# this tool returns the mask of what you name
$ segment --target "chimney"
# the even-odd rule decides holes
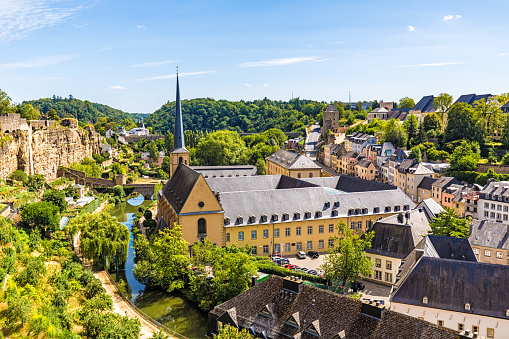
[[[362,301],[361,314],[362,314],[375,319],[380,320],[381,320],[385,307],[379,303],[375,303],[374,301],[370,300],[369,301],[363,302]]]
[[[283,289],[284,289],[293,293],[299,293],[302,289],[303,285],[303,281],[301,280],[296,277],[285,277],[283,281]]]
[[[398,223],[402,224],[404,220],[404,218],[403,213],[399,213],[397,217]]]
[[[257,284],[258,278],[257,276],[252,276],[251,279],[251,287],[253,287]]]
[[[409,224],[410,212],[406,212],[405,214],[406,224],[407,225]]]

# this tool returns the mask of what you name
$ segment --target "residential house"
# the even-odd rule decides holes
[[[182,237],[190,244],[207,238],[219,246],[229,246],[235,243],[240,246],[252,245],[254,254],[266,255],[276,252],[293,255],[302,250],[326,251],[333,244],[329,239],[335,234],[335,226],[340,220],[353,227],[358,232],[362,232],[376,220],[396,213],[407,205],[411,209],[416,205],[400,190],[393,186],[349,176],[321,177],[298,179],[282,175],[215,177],[205,178],[199,171],[180,163],[174,174],[157,194],[157,218],[159,230],[175,223],[182,226]]]
[[[115,133],[114,133],[112,129],[108,129],[105,133],[105,137],[108,138],[112,137]]]
[[[417,197],[418,197],[417,201],[420,202],[424,200],[428,199],[432,197],[432,185],[435,181],[439,180],[438,179],[431,177],[424,177],[417,187],[418,191],[418,193]]]
[[[382,147],[382,145],[378,144],[370,144],[364,148],[361,154],[367,159],[371,161],[375,166],[376,168],[377,158],[378,154],[379,154]]]
[[[361,156],[357,153],[353,151],[349,151],[338,158],[338,165],[339,173],[347,174],[353,176],[355,176],[356,173],[355,166],[360,159],[362,159],[362,156]]]
[[[425,96],[420,100],[417,103],[409,112],[409,114],[413,114],[417,117],[420,122],[422,122],[425,116],[428,114],[435,112],[434,102],[434,98],[435,99],[433,95],[428,95],[430,96]]]
[[[494,264],[509,265],[509,225],[498,222],[489,221],[485,219],[481,220],[473,220],[470,229],[469,241],[476,256],[478,261],[481,262]]]
[[[432,177],[434,172],[425,167],[422,163],[418,163],[415,159],[405,159],[399,165],[396,169],[394,177],[394,185],[402,189],[413,201],[418,202],[418,186],[424,177]]]
[[[461,95],[454,103],[454,104],[461,103],[466,103],[472,106],[474,106],[474,103],[479,100],[484,99],[486,102],[493,95],[489,94],[477,95],[475,94],[469,94],[465,95]]]
[[[474,337],[500,338],[506,338],[509,331],[509,293],[505,288],[501,288],[509,279],[509,267],[505,265],[490,264],[478,262],[467,239],[434,236],[429,235],[420,242],[416,247],[404,260],[390,296],[390,309],[420,319],[448,328],[459,331],[462,335],[474,333]]]
[[[287,150],[292,150],[296,153],[301,153],[299,152],[303,149],[303,145],[304,138],[302,137],[296,137],[298,138],[293,138],[289,139],[285,142],[284,149]]]
[[[368,112],[367,117],[368,123],[369,123],[375,119],[384,120],[388,120],[389,114],[390,116],[389,110],[383,107],[379,107],[374,109],[370,112]]]
[[[408,157],[407,153],[401,148],[397,148],[389,158],[388,161],[388,167],[387,180],[386,182],[392,185],[394,185],[395,175],[397,171],[397,168],[402,161]]]
[[[376,159],[376,165],[379,172],[382,166],[386,161],[386,160],[390,158],[395,151],[396,150],[392,144],[391,142],[387,142],[383,143],[381,148],[378,153]]]
[[[347,152],[352,151],[361,154],[363,150],[367,145],[372,144],[376,144],[377,140],[375,136],[370,135],[360,132],[356,132],[349,135],[345,136],[345,141],[344,146]]]
[[[458,180],[453,177],[442,177],[432,183],[432,195],[431,197],[440,204],[442,204],[442,192],[451,185],[454,184],[461,184]]]
[[[376,180],[377,176],[377,171],[375,166],[370,160],[366,159],[361,159],[355,166],[355,168],[356,176],[366,180]]]
[[[477,193],[480,189],[478,185],[463,185],[453,184],[443,190],[442,197],[442,206],[446,206],[453,209],[458,216],[463,218],[467,216],[474,216],[477,211],[477,203],[478,195]]]
[[[294,153],[284,150],[279,150],[266,158],[266,175],[275,175],[280,174],[295,178],[320,177],[321,173],[321,168],[310,159],[304,155]]]
[[[346,153],[345,149],[342,145],[338,144],[334,144],[331,148],[330,152],[331,156],[331,166],[330,166],[334,171],[339,173],[339,159],[342,155]]]
[[[374,274],[364,278],[377,282],[390,285],[394,283],[401,262],[431,230],[429,223],[430,217],[424,208],[416,208],[410,211],[404,209],[400,213],[377,221],[371,229],[374,233],[374,237],[371,243],[371,248],[365,250],[367,256],[374,264],[372,270]],[[427,199],[435,203],[432,199]]]
[[[350,338],[377,339],[401,338],[410,339],[455,339],[459,337],[457,332],[386,309],[383,305],[372,302],[364,302],[306,284],[296,277],[282,277],[273,275],[239,295],[217,306],[208,314],[207,335],[212,338],[218,333],[221,327],[227,324],[239,329],[246,329],[254,338],[277,339],[297,338],[302,339],[346,339]]]
[[[498,221],[508,223],[509,221],[509,181],[503,181],[497,182],[493,178],[488,180],[487,184],[482,189],[479,193],[478,207],[478,211],[476,219],[481,219],[486,218],[490,221]]]

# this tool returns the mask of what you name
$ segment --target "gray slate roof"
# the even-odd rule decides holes
[[[496,222],[492,222],[485,220],[473,220],[471,227],[471,231],[469,239],[470,244],[475,245],[494,248],[501,249],[509,250],[509,225]]]
[[[444,210],[441,205],[438,204],[434,199],[430,198],[424,200],[417,205],[416,209],[422,209],[426,214],[429,220],[430,220],[438,216]]]
[[[460,184],[460,183],[456,178],[452,177],[442,177],[440,178],[431,185],[433,186],[445,188],[452,184]]]
[[[428,113],[433,112],[435,111],[434,104],[434,96],[432,95],[428,95],[430,96],[425,96],[410,110],[415,111],[420,111],[423,113]]]
[[[356,164],[358,165],[365,168],[367,168],[373,163],[369,160],[367,159],[363,159],[361,160]]]
[[[184,164],[180,163],[171,178],[165,184],[160,192],[172,206],[175,210],[176,213],[179,213],[187,200],[194,186],[200,175],[200,174]]]
[[[258,337],[262,337],[261,333],[265,331],[266,337],[276,339],[290,338],[309,339],[316,339],[316,336],[304,330],[312,323],[318,332],[320,338],[329,339],[342,337],[350,339],[392,339],[397,338],[414,339],[458,339],[457,332],[387,309],[383,310],[379,319],[367,315],[367,306],[376,307],[371,305],[363,305],[361,301],[304,284],[301,290],[289,299],[287,289],[283,290],[285,282],[283,278],[274,275],[243,293],[216,307],[209,313],[208,330],[209,334],[217,331],[216,319],[226,322],[233,322],[238,327],[254,331]],[[294,326],[285,323],[292,315],[298,325]],[[258,314],[265,308],[269,311],[269,316]]]
[[[317,220],[321,219],[342,218],[353,215],[375,215],[385,214],[385,206],[390,206],[392,212],[397,205],[402,211],[407,204],[411,209],[416,205],[400,190],[373,191],[367,192],[345,193],[334,189],[321,187],[303,188],[253,191],[247,192],[224,192],[220,194],[220,201],[223,208],[225,218],[230,218],[230,223],[225,227],[240,226],[255,224],[264,224],[283,223],[308,219]],[[283,219],[284,212],[288,214],[288,220]],[[310,212],[309,219],[305,217],[306,212]],[[374,207],[379,207],[379,211],[375,212]],[[273,215],[277,215],[277,220],[273,220]],[[265,214],[267,221],[261,219]],[[249,220],[250,216],[254,216],[254,220]],[[333,211],[338,211],[335,216]]]
[[[315,164],[312,160],[305,156],[284,150],[280,149],[273,154],[266,158],[266,159],[271,161],[285,168],[290,169],[319,169],[320,167]]]
[[[365,252],[403,259],[407,256],[431,229],[429,225],[429,221],[427,215],[423,209],[415,209],[414,210],[387,217],[378,221],[374,224],[372,229],[375,233],[371,248]]]
[[[257,175],[257,167],[252,165],[235,165],[231,166],[192,166],[191,168],[200,173],[206,178],[211,177],[228,177],[249,176],[253,176]]]
[[[461,95],[454,103],[454,104],[459,103],[466,103],[470,105],[473,105],[474,103],[475,102],[482,99],[489,100],[487,99],[493,95],[489,94],[478,95],[474,94],[468,94],[466,95]]]
[[[488,264],[471,261],[456,260],[422,256],[417,261],[400,286],[392,294],[390,300],[394,302],[480,315],[509,319],[506,315],[506,311],[509,307],[509,289],[500,287],[506,285],[509,280],[509,266],[504,265]],[[422,303],[424,296],[428,298],[427,304]],[[470,304],[470,310],[465,309],[466,303]]]
[[[431,190],[432,188],[432,184],[438,180],[438,179],[430,177],[424,177],[417,187],[418,189],[422,189]]]
[[[492,196],[489,198],[494,198],[493,196],[497,195],[495,196],[509,197],[509,182],[507,181],[500,181],[498,182],[491,179],[490,179],[480,192],[481,198],[485,198],[488,193]]]

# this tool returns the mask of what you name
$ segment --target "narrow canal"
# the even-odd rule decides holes
[[[133,239],[131,233],[130,243],[125,271],[111,275],[118,282],[121,278],[128,283],[128,291],[132,302],[140,309],[148,315],[162,324],[175,331],[189,338],[204,338],[206,335],[207,313],[202,311],[193,303],[185,298],[178,292],[168,293],[164,291],[151,290],[147,290],[144,285],[138,282],[133,275],[134,263],[134,258]],[[133,224],[133,220],[140,206],[146,206],[150,204],[151,200],[145,200],[141,194],[140,196],[130,199],[125,203],[117,205],[109,213],[131,230]]]

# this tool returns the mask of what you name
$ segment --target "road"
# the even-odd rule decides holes
[[[320,134],[320,126],[317,124],[311,126],[310,131],[307,136],[306,138],[305,147],[306,156],[307,156],[312,159],[316,159],[316,145],[317,145]]]

